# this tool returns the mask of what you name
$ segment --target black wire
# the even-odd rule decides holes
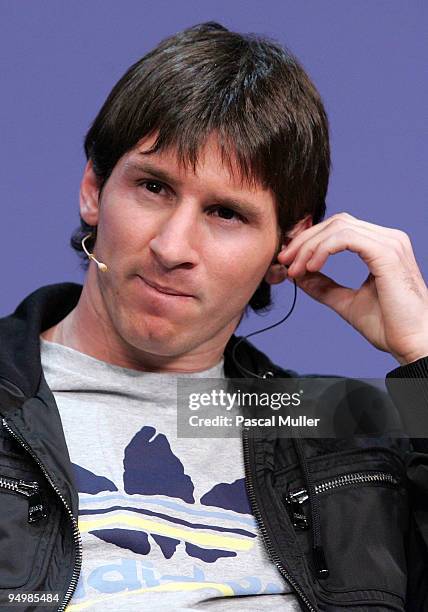
[[[266,373],[264,376],[260,376],[260,375],[247,369],[238,362],[235,356],[237,348],[241,342],[253,336],[258,334],[269,330],[283,323],[291,314],[295,306],[297,297],[297,287],[295,279],[292,279],[294,284],[294,294],[293,301],[291,307],[287,313],[282,319],[277,322],[266,327],[255,331],[247,335],[240,337],[236,344],[234,346],[231,355],[233,360],[235,364],[241,372],[252,377],[256,377],[261,379],[266,378]]]

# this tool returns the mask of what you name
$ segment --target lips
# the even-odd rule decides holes
[[[146,279],[145,277],[139,276],[142,281],[152,288],[160,292],[161,293],[173,296],[180,297],[195,297],[194,295],[186,293],[174,288],[168,287],[163,286],[151,280]]]

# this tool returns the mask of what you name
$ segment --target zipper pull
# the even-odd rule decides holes
[[[302,530],[306,530],[310,527],[306,516],[302,509],[302,505],[308,498],[308,496],[305,489],[303,489],[286,495],[285,500],[286,508],[293,526],[297,529]]]
[[[33,523],[47,517],[44,507],[42,499],[40,492],[38,483],[36,482],[29,483],[24,481],[19,481],[19,486],[21,490],[24,489],[26,494],[28,497],[29,508],[28,509],[28,522]]]
[[[318,578],[323,580],[329,577],[329,572],[326,561],[324,551],[321,545],[313,548],[313,556],[316,573]]]
[[[31,523],[38,521],[41,519],[46,518],[46,512],[45,512],[41,496],[39,492],[36,492],[31,495],[29,499],[29,504],[28,521]]]

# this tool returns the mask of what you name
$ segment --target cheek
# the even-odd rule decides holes
[[[248,245],[244,240],[239,246],[236,241],[232,248],[218,249],[209,256],[209,268],[215,292],[218,297],[233,296],[232,300],[247,303],[261,282],[272,260],[275,245],[268,249],[260,243]]]
[[[134,252],[137,247],[144,239],[144,235],[145,225],[136,217],[135,208],[132,207],[125,197],[118,196],[106,198],[101,207],[98,231],[100,237],[99,248],[103,247],[103,252],[114,253],[115,258],[122,259],[125,254]]]

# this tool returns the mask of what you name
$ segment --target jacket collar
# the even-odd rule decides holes
[[[9,386],[16,387],[28,398],[33,397],[39,388],[42,372],[40,356],[40,334],[60,321],[77,305],[83,287],[79,284],[67,282],[40,287],[25,298],[11,315],[0,318],[0,379]],[[246,369],[261,375],[270,370],[275,375],[289,376],[291,372],[282,370],[273,364],[266,356],[247,341],[243,341],[238,348],[236,358]],[[225,374],[229,378],[241,378],[242,374],[231,357],[232,350],[238,338],[233,334],[225,348],[224,361]]]
[[[62,320],[76,306],[82,290],[82,285],[71,283],[63,283],[44,286],[31,293],[22,301],[11,315],[0,319],[0,337],[1,341],[0,358],[0,377],[18,387],[26,397],[33,397],[38,389],[42,372],[40,356],[40,333]]]

